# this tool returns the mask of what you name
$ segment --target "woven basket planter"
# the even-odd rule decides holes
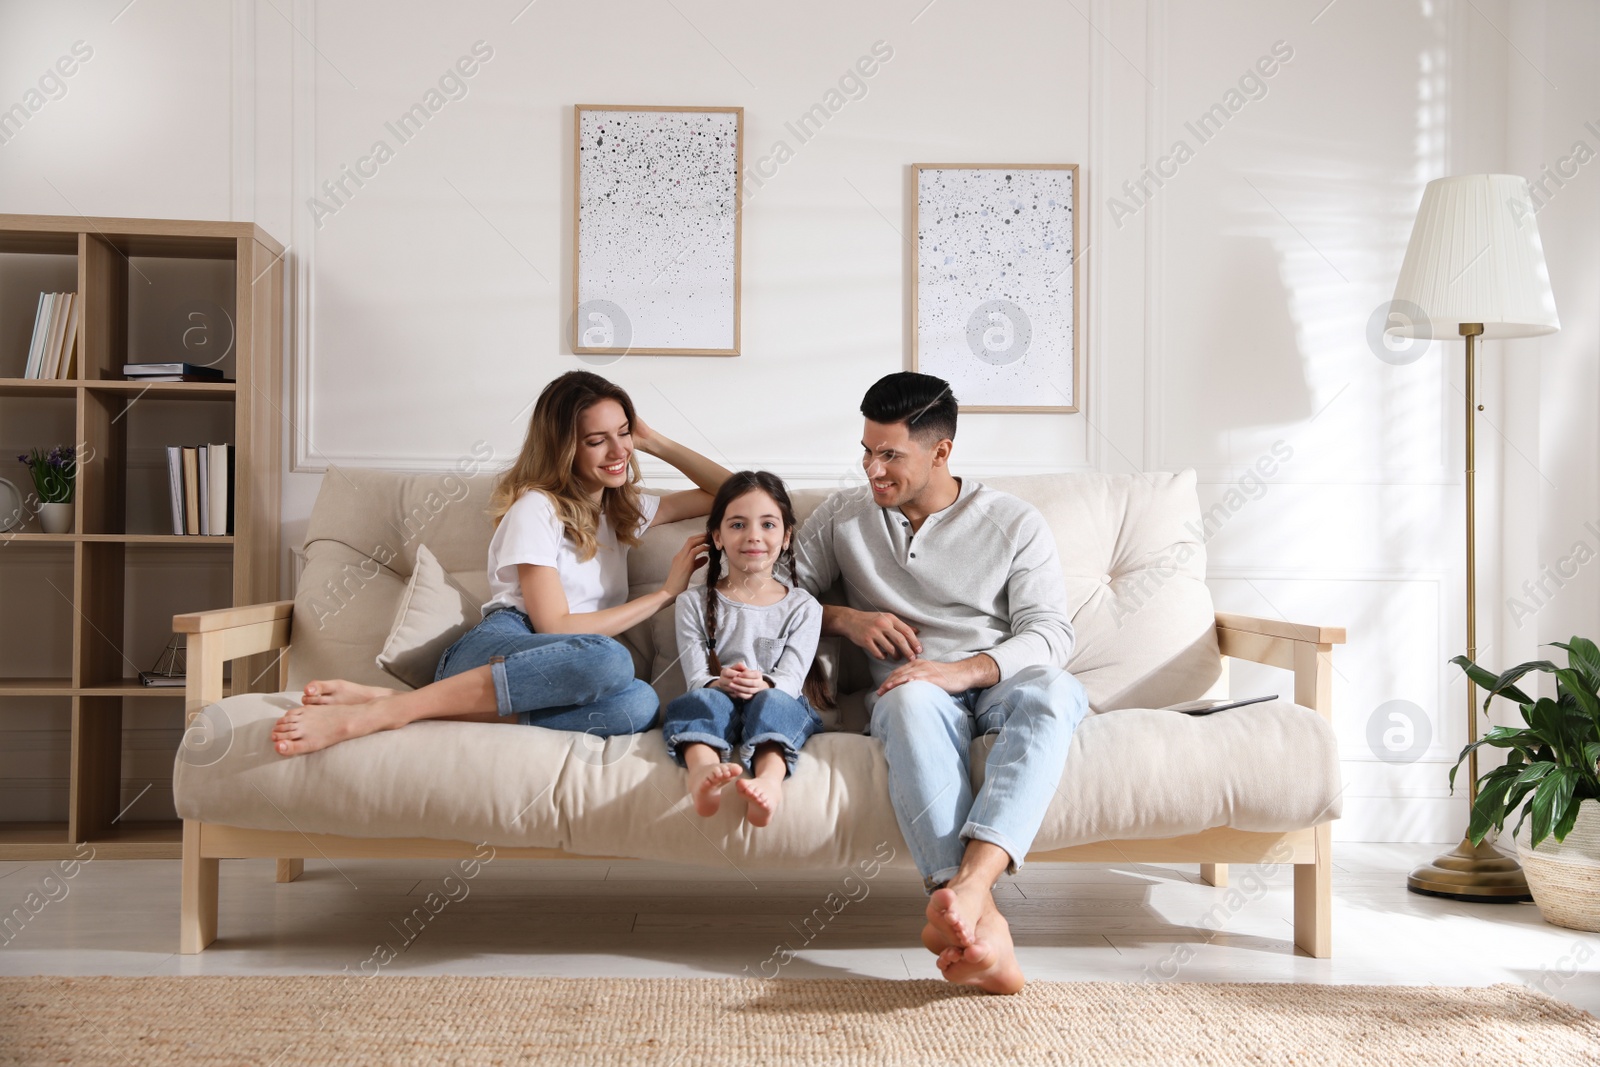
[[[1558,842],[1550,835],[1534,851],[1526,845],[1531,838],[1531,819],[1524,824],[1516,840],[1519,860],[1524,869],[1531,892],[1544,920],[1554,925],[1584,931],[1600,931],[1600,801],[1583,800],[1574,827],[1563,842]]]

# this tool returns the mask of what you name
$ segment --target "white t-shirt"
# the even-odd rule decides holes
[[[523,563],[553,567],[559,575],[568,603],[568,613],[587,613],[619,605],[626,601],[629,587],[626,563],[627,547],[620,545],[603,511],[597,532],[598,549],[593,557],[581,563],[549,498],[540,490],[525,490],[507,511],[493,533],[488,550],[489,600],[482,606],[485,613],[502,604],[527,612],[518,577],[518,565]],[[641,493],[639,503],[642,516],[640,535],[648,527],[659,507],[660,497]]]

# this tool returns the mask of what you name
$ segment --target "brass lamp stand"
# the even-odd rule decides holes
[[[1416,893],[1477,902],[1514,903],[1533,900],[1522,869],[1517,861],[1486,841],[1475,846],[1467,835],[1456,848],[1413,870],[1407,879],[1407,888]],[[1458,330],[1465,339],[1466,361],[1465,493],[1466,501],[1466,587],[1467,657],[1477,663],[1475,600],[1475,484],[1475,341],[1484,331],[1483,323],[1461,323]],[[1468,744],[1478,740],[1476,688],[1470,676],[1467,680]],[[1468,791],[1469,813],[1477,798],[1478,762],[1476,749],[1468,755]]]

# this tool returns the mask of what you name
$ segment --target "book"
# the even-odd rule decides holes
[[[184,534],[199,535],[198,462],[197,448],[191,446],[182,446],[183,481],[184,489]]]
[[[45,344],[44,361],[39,377],[43,379],[55,379],[58,375],[62,340],[65,334],[68,305],[67,294],[52,294],[51,322]]]
[[[146,671],[140,671],[138,676],[142,685],[149,687],[185,687],[187,678],[183,675],[172,675],[158,674]]]
[[[172,534],[183,535],[185,531],[183,478],[182,473],[182,446],[171,445],[166,447],[172,526]]]
[[[225,471],[227,507],[225,513],[225,526],[222,533],[230,536],[235,534],[235,462],[236,446],[228,443],[225,447]]]
[[[209,468],[210,451],[208,445],[197,446],[197,491],[199,502],[199,534],[204,535],[212,534],[211,521],[211,506]]]
[[[232,449],[228,444],[211,444],[206,447],[209,454],[209,492],[210,506],[207,513],[209,525],[206,533],[217,536],[225,536],[228,532],[232,501],[229,492],[229,465]]]
[[[68,306],[66,327],[56,376],[59,380],[71,377],[81,314],[81,302],[76,293],[65,294]]]
[[[53,295],[41,292],[36,309],[36,315],[24,378],[35,379],[40,378],[44,340],[47,333],[48,314],[47,309],[51,303]]]
[[[143,362],[141,363],[124,363],[122,371],[125,377],[144,377],[152,375],[193,375],[208,380],[221,380],[224,373],[218,368],[191,364],[184,362]]]
[[[1170,710],[1191,715],[1205,715],[1267,701],[1278,699],[1278,694],[1236,699],[1229,698],[1196,700],[1169,706],[1161,710]]]
[[[163,382],[199,382],[217,384],[236,384],[236,379],[219,378],[191,375],[127,375],[124,380],[148,383]]]

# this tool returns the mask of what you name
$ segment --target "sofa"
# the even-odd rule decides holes
[[[310,679],[335,677],[400,686],[377,665],[419,559],[431,556],[473,605],[487,599],[488,475],[416,474],[332,467],[326,474],[308,523],[295,599],[175,616],[174,629],[187,637],[187,730],[172,782],[183,829],[181,951],[198,953],[217,937],[219,862],[231,858],[276,858],[279,880],[293,881],[307,857],[469,858],[486,842],[499,858],[599,857],[771,868],[843,868],[891,847],[898,867],[911,865],[891,807],[881,744],[865,734],[866,661],[855,647],[827,638],[818,656],[838,704],[803,750],[778,819],[764,830],[748,827],[734,803],[709,820],[694,816],[684,795],[684,774],[666,755],[659,730],[610,739],[523,726],[427,721],[294,758],[278,757],[267,739],[272,725]],[[1205,549],[1194,472],[1129,475],[1053,474],[985,479],[1039,507],[1057,539],[1065,575],[1061,595],[1077,634],[1070,669],[1087,690],[1091,711],[1077,731],[1029,861],[1199,863],[1204,880],[1225,886],[1228,863],[1293,863],[1294,945],[1314,957],[1330,956],[1331,822],[1341,814],[1341,785],[1331,713],[1331,648],[1345,639],[1344,629],[1215,612],[1205,581]],[[1230,657],[1292,671],[1284,698],[1199,717],[1163,708],[1226,689]],[[682,691],[669,608],[619,637],[664,702]],[[660,587],[674,553],[701,519],[653,528],[629,555],[633,594]],[[801,523],[828,493],[807,488],[793,493]],[[974,744],[971,771],[979,784],[988,745]]]

